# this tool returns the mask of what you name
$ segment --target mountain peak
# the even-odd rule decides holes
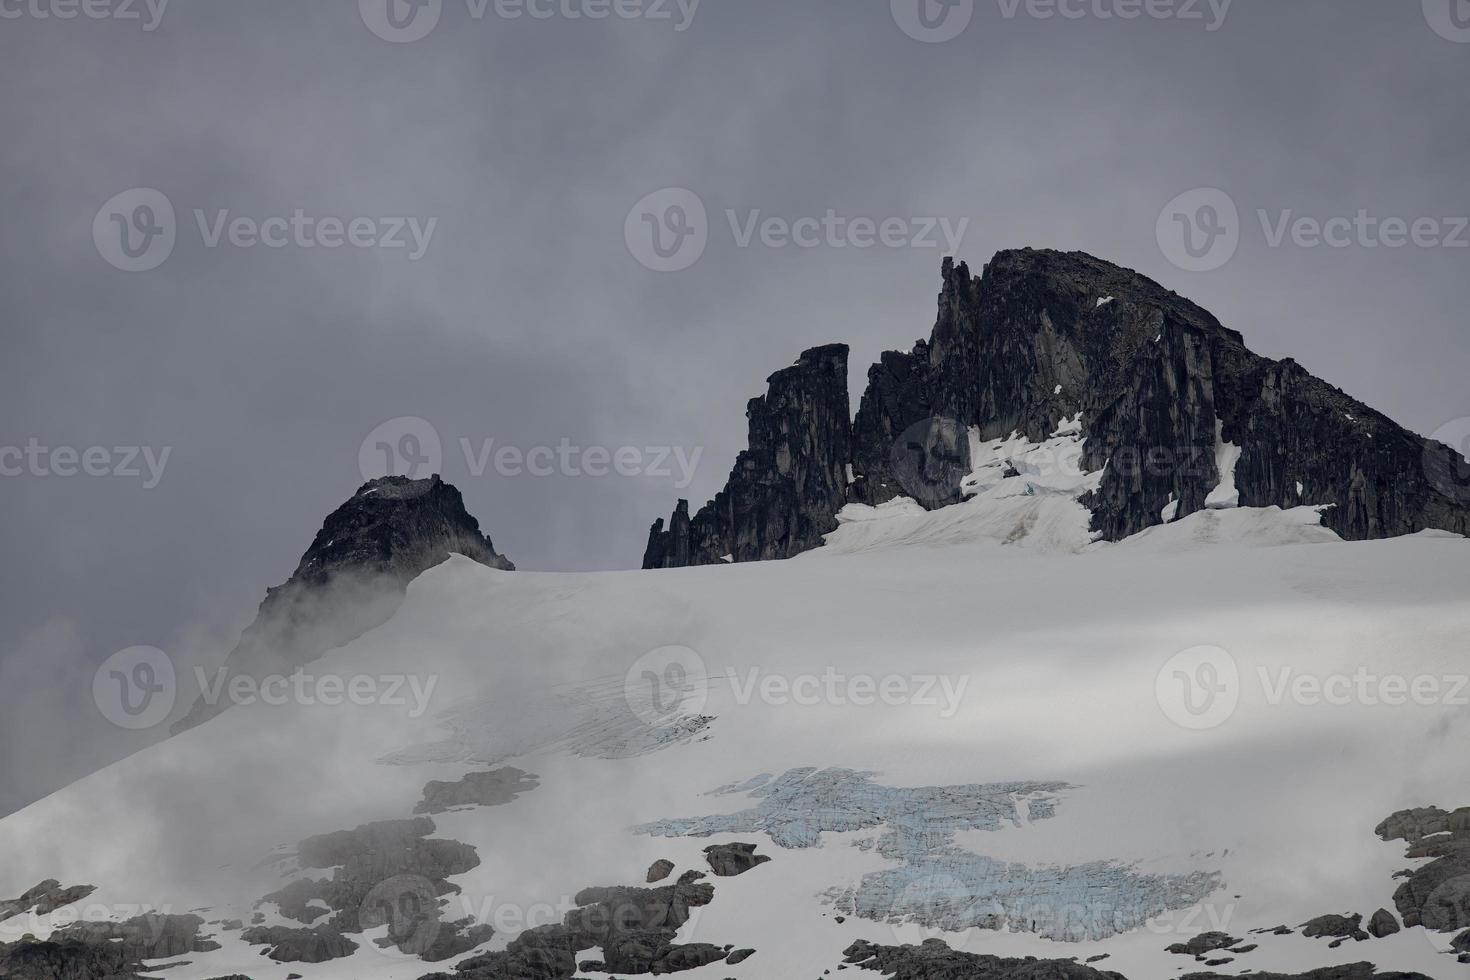
[[[295,669],[387,621],[404,598],[409,581],[457,553],[492,568],[513,572],[515,566],[498,552],[465,507],[459,490],[436,475],[420,480],[390,475],[364,483],[352,497],[329,514],[287,582],[268,590],[255,618],[224,662],[227,673],[255,676]],[[224,710],[225,704],[210,705],[201,699],[172,728],[175,733],[195,726]]]
[[[771,376],[772,393],[752,402],[751,449],[741,455],[728,487],[691,520],[680,511],[667,531],[655,524],[644,567],[785,557],[820,545],[846,503],[877,505],[908,496],[929,510],[965,501],[973,444],[1017,436],[1041,445],[1064,426],[1075,427],[1083,473],[1098,474],[1097,486],[1080,499],[1096,537],[1113,541],[1212,506],[1319,507],[1324,525],[1346,539],[1382,538],[1433,528],[1470,533],[1470,479],[1454,450],[1418,437],[1289,360],[1275,361],[1250,352],[1241,336],[1200,306],[1145,276],[1083,252],[1024,248],[998,252],[977,276],[953,256],[943,259],[937,317],[929,337],[906,352],[888,350],[872,368],[856,415],[845,429],[835,419],[838,400],[826,378],[845,346],[813,347],[795,366]],[[783,407],[777,420],[763,407],[773,399]]]

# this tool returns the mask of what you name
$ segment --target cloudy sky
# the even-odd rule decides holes
[[[650,523],[685,495],[700,503],[719,487],[744,436],[743,403],[805,346],[850,342],[855,387],[879,352],[928,335],[944,253],[981,264],[1000,247],[1083,249],[1140,270],[1203,303],[1265,355],[1288,356],[1423,433],[1470,414],[1465,334],[1470,285],[1464,175],[1470,162],[1470,4],[1462,0],[1150,0],[851,0],[409,0],[315,1],[0,0],[3,353],[1,364],[0,814],[15,809],[156,736],[113,729],[91,704],[92,672],[113,651],[145,643],[188,659],[229,646],[268,586],[285,579],[326,514],[351,494],[388,447],[456,483],[500,550],[530,571],[636,568]],[[548,476],[496,462],[496,452],[566,445]],[[1177,214],[1194,223],[1194,255],[1166,234]],[[602,475],[591,447],[622,454],[624,474]],[[1298,217],[1337,222],[1333,245],[1318,242]]]

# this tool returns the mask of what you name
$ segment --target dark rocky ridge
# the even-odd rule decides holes
[[[892,980],[1053,980],[1128,980],[1122,974],[1101,970],[1067,959],[1012,958],[955,951],[940,939],[929,939],[918,945],[886,946],[860,940],[846,949],[843,966],[854,966],[860,970],[877,972]],[[1378,972],[1372,963],[1361,962],[1291,975],[1255,972],[1247,974],[1256,980],[1431,980],[1419,973]],[[1189,973],[1180,980],[1226,980],[1226,975],[1214,973]]]
[[[1448,812],[1435,806],[1396,812],[1376,828],[1377,835],[1384,841],[1401,840],[1409,844],[1405,855],[1411,859],[1431,859],[1426,863],[1401,872],[1396,876],[1405,879],[1393,896],[1405,928],[1421,926],[1431,930],[1446,932],[1470,927],[1470,806]]]
[[[935,328],[909,352],[886,352],[872,369],[856,415],[846,432],[836,414],[846,395],[838,377],[847,348],[836,345],[807,351],[795,367],[772,376],[770,394],[751,403],[751,449],[742,453],[726,488],[691,521],[683,501],[669,524],[655,523],[643,564],[651,568],[785,557],[818,546],[845,502],[876,504],[907,495],[930,509],[960,501],[959,479],[968,472],[968,432],[974,426],[986,441],[1018,432],[1037,442],[1054,432],[1059,421],[1082,413],[1085,470],[1105,469],[1098,490],[1084,498],[1098,536],[1113,541],[1160,523],[1170,499],[1177,501],[1176,520],[1200,510],[1220,479],[1215,457],[1217,435],[1242,449],[1234,472],[1240,507],[1322,505],[1323,524],[1348,540],[1389,537],[1432,528],[1470,534],[1470,470],[1455,450],[1416,435],[1288,360],[1274,361],[1250,352],[1242,338],[1202,308],[1141,275],[1082,253],[1025,249],[998,253],[977,278],[965,264],[945,259]],[[852,482],[837,478],[851,464]]]
[[[687,501],[681,499],[666,529],[661,519],[651,528],[644,560],[645,569],[719,563],[728,555],[734,562],[786,558],[821,544],[822,536],[838,526],[834,515],[846,502],[846,467],[851,458],[846,344],[834,344],[805,351],[794,365],[770,375],[767,394],[748,402],[749,448],[740,452],[725,488],[691,519]]]
[[[288,673],[386,622],[401,603],[411,579],[458,553],[495,569],[514,570],[514,565],[498,552],[465,507],[460,492],[436,475],[419,481],[395,475],[370,481],[328,516],[290,578],[280,586],[269,589],[255,619],[224,662],[227,674],[260,677],[273,673]],[[174,733],[194,727],[225,709],[227,700],[211,705],[201,698],[171,729]]]

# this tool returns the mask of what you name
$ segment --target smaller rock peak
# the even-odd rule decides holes
[[[444,485],[440,474],[434,474],[427,478],[415,479],[404,476],[386,476],[368,481],[357,490],[354,499],[375,495],[381,499],[408,499],[432,492]]]

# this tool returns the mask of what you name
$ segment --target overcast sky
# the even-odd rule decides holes
[[[1391,249],[1362,221],[1339,248],[1290,233],[1274,247],[1259,217],[1449,219],[1469,213],[1470,5],[1463,0],[1181,0],[1128,20],[1129,0],[1063,0],[1067,18],[1032,0],[925,0],[831,0],[536,0],[537,18],[510,0],[395,1],[283,0],[153,2],[0,0],[0,182],[1,447],[38,449],[0,457],[4,580],[0,598],[0,814],[17,808],[156,736],[113,729],[91,703],[92,672],[115,650],[146,643],[184,657],[229,646],[269,586],[287,577],[324,517],[358,487],[381,442],[439,466],[501,549],[524,570],[636,568],[650,524],[686,495],[697,505],[719,488],[745,435],[744,402],[808,345],[850,342],[855,403],[869,362],[930,332],[947,229],[976,270],[1000,247],[1080,248],[1139,270],[1204,304],[1264,355],[1291,357],[1421,433],[1468,415],[1466,329],[1470,236],[1452,220],[1420,225],[1422,243]],[[1240,219],[1199,273],[1157,234],[1166,204],[1197,187],[1224,190]],[[624,475],[518,474],[495,450],[559,446],[624,452]],[[793,224],[807,248],[754,226],[773,215]],[[606,459],[565,449],[571,467],[601,469]],[[1174,211],[1208,222],[1198,193]],[[666,258],[653,249],[644,214],[660,224]],[[868,248],[863,218],[891,233]]]

